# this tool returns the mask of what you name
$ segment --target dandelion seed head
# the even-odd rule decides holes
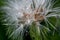
[[[10,1],[8,0],[8,2],[7,3],[8,5],[3,7],[3,9],[5,11],[7,15],[4,16],[7,16],[6,19],[8,21],[9,24],[6,24],[6,25],[15,25],[15,26],[11,27],[11,29],[13,29],[11,35],[10,35],[10,38],[12,36],[14,37],[15,36],[17,38],[17,33],[18,35],[22,36],[23,33],[23,31],[22,31],[25,26],[25,25],[31,25],[34,21],[38,27],[37,29],[38,29],[38,32],[40,32],[40,28],[39,28],[41,26],[45,27],[45,26],[40,24],[44,20],[47,26],[48,26],[48,22],[54,28],[55,28],[54,25],[52,25],[48,20],[48,18],[53,16],[56,17],[57,16],[56,13],[52,13],[52,14],[47,15],[48,14],[48,12],[54,12],[54,11],[58,13],[60,11],[60,9],[57,8],[53,8],[53,9],[51,8],[53,5],[51,4],[52,2],[51,2],[52,0],[10,0]],[[9,29],[10,27],[8,27],[8,30],[11,30]],[[45,28],[49,30],[49,28]],[[60,16],[60,14],[58,16]],[[52,15],[52,14],[54,14]],[[10,16],[10,17],[9,17]],[[21,34],[21,35],[20,34]],[[13,36],[14,35],[14,36]],[[16,36],[15,36],[16,35]]]

